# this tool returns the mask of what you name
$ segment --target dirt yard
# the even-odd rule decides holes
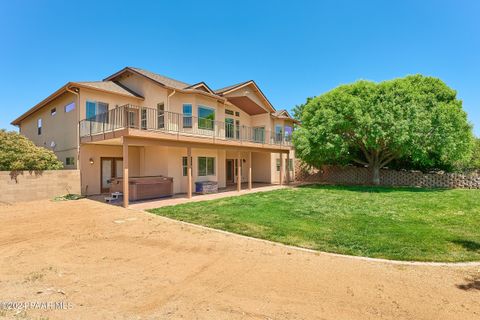
[[[47,311],[30,309],[15,316],[22,319],[373,319],[480,319],[480,267],[418,266],[367,261],[318,253],[311,253],[250,239],[189,226],[146,213],[106,205],[89,200],[54,202],[47,201],[9,206],[0,205],[0,302],[64,302],[64,309]],[[14,318],[14,311],[0,309],[0,318]]]

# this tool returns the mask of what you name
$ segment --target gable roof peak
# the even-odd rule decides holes
[[[103,80],[106,81],[113,80],[125,72],[130,71],[150,79],[162,85],[176,89],[183,89],[191,85],[190,84],[159,74],[143,69],[135,67],[128,66],[106,78]]]

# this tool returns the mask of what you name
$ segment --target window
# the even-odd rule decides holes
[[[164,103],[160,103],[158,104],[157,105],[157,129],[162,129],[165,127],[164,116]]]
[[[277,143],[282,141],[283,131],[282,133],[283,129],[281,125],[276,125],[275,128],[275,142],[277,142]]]
[[[255,142],[264,143],[265,137],[265,128],[263,127],[254,127],[253,130],[253,141]]]
[[[230,118],[226,118],[225,121],[225,137],[228,138],[234,138],[234,120]]]
[[[198,128],[201,129],[212,130],[214,129],[215,111],[214,109],[207,107],[203,106],[199,106],[198,109]]]
[[[67,113],[73,111],[75,108],[75,104],[74,102],[70,102],[72,103],[67,104],[64,108],[65,113]]]
[[[285,129],[285,141],[291,141],[292,133],[293,131],[291,126],[285,126],[284,131]]]
[[[37,134],[40,135],[42,134],[42,120],[40,117],[37,121]]]
[[[276,159],[276,171],[278,171],[279,173],[281,165],[280,162],[281,162],[280,159]]]
[[[142,130],[146,130],[147,128],[147,109],[143,108],[141,110],[141,128]]]
[[[108,108],[108,103],[101,102],[87,101],[86,104],[86,119],[90,119],[95,118],[96,121],[103,121],[104,118],[108,119],[108,114],[107,116]],[[102,114],[106,114],[107,115],[101,117],[97,117],[97,116]]]
[[[52,108],[54,109],[51,109],[51,116],[55,116],[56,114],[56,108]]]
[[[135,127],[136,119],[136,112],[134,111],[128,111],[128,123],[129,127],[133,128]]]
[[[182,170],[183,176],[187,176],[188,174],[188,157],[182,157]]]
[[[183,107],[183,128],[192,128],[192,105],[190,104],[184,104]]]
[[[227,109],[225,109],[225,114],[230,115],[234,115],[234,111]]]
[[[96,103],[94,102],[87,101],[86,104],[86,119],[90,119],[94,117],[95,117],[96,113]]]
[[[240,122],[241,121],[237,120],[234,122],[236,123],[235,127],[236,139],[240,139]]]
[[[215,175],[215,158],[213,157],[198,157],[198,176],[210,176]]]
[[[74,157],[67,157],[65,161],[65,164],[68,166],[73,166],[74,164]]]
[[[239,112],[235,112],[235,116],[239,117],[240,115],[240,113]]]

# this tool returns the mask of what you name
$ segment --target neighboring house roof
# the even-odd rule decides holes
[[[46,98],[34,106],[17,118],[10,123],[13,125],[19,125],[21,121],[30,115],[37,111],[50,102],[63,94],[67,92],[71,92],[73,88],[77,87],[91,89],[104,92],[119,94],[124,96],[143,100],[143,97],[139,95],[119,84],[115,82],[111,81],[103,81],[99,82],[69,82],[63,86]]]
[[[297,120],[292,117],[286,109],[281,109],[283,110],[279,110],[273,113],[272,112],[272,116],[275,118],[282,119],[289,119],[298,124],[300,124],[300,121]]]
[[[210,93],[215,94],[215,93],[206,83],[202,81],[202,82],[197,83],[192,85],[188,87],[185,88],[188,89],[193,89],[202,90],[198,88],[204,88],[204,90]]]

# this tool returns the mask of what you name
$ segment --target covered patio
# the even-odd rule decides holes
[[[105,179],[104,173],[111,170],[103,170],[102,160],[114,159],[118,160],[112,172],[116,172],[116,177],[120,177],[115,185],[121,188],[116,191],[124,192],[120,203],[127,208],[132,200],[135,206],[148,206],[141,203],[160,202],[152,207],[177,204],[181,202],[206,200],[241,193],[256,191],[267,190],[281,186],[291,180],[290,172],[284,166],[290,162],[289,148],[275,147],[268,145],[261,145],[254,148],[247,143],[208,143],[201,141],[172,141],[160,139],[146,132],[145,136],[122,136],[117,138],[91,142],[83,144],[83,164],[86,169],[84,182],[93,192],[86,194],[97,200],[105,200],[105,195],[114,191],[96,185],[100,172],[102,183]],[[166,196],[151,196],[148,201],[141,200],[132,195],[132,183],[136,183],[140,179],[148,179],[157,177],[166,178],[173,181],[173,191]],[[199,194],[194,194],[196,182],[215,182],[218,186],[218,193],[205,195]],[[206,173],[201,177],[199,163],[207,157],[214,160],[212,166],[213,173]],[[277,160],[277,180],[272,179],[272,174],[275,164],[272,154],[276,154]]]

